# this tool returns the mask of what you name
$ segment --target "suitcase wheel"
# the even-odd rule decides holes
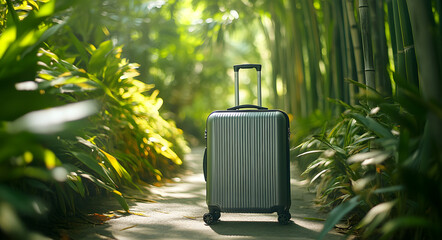
[[[215,211],[213,212],[212,212],[204,214],[203,219],[206,224],[209,225],[216,223],[219,219],[221,214],[220,213],[219,211]]]
[[[291,216],[291,215],[287,210],[286,212],[278,213],[278,222],[282,225],[286,225],[290,222]]]

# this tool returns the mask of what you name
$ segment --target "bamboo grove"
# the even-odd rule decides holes
[[[388,96],[392,96],[399,93],[391,76],[391,72],[395,72],[402,79],[419,88],[419,82],[413,35],[406,1],[309,1],[301,0],[299,1],[268,1],[262,4],[262,9],[268,9],[269,15],[261,17],[272,54],[273,86],[278,81],[282,81],[285,87],[286,94],[280,94],[274,93],[276,104],[298,116],[307,116],[317,109],[326,112],[332,109],[329,98],[338,99],[348,103],[355,103],[357,94],[361,93],[364,89],[345,80],[353,80],[374,89]],[[424,4],[427,16],[438,16],[438,9],[435,1]],[[432,18],[433,23],[428,22],[429,33],[438,30]],[[434,52],[438,50],[437,42],[440,42],[440,37],[434,34]]]

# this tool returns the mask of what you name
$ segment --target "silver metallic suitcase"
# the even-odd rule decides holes
[[[206,181],[206,197],[209,213],[204,214],[203,218],[206,224],[216,223],[220,217],[220,212],[267,213],[278,212],[278,221],[282,224],[287,224],[290,220],[291,216],[289,212],[290,204],[290,179],[289,146],[290,131],[288,117],[284,112],[277,110],[269,110],[261,106],[261,65],[257,64],[234,65],[235,83],[235,106],[224,111],[215,111],[210,114],[206,123],[206,150],[204,154],[204,174]],[[239,72],[240,68],[255,68],[258,73],[258,105],[239,105]]]

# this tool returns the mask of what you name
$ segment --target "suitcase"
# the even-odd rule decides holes
[[[222,111],[214,111],[207,117],[205,134],[206,142],[206,148],[204,154],[203,166],[206,183],[206,201],[210,212],[203,215],[204,222],[209,225],[217,222],[223,212],[248,213],[278,213],[278,222],[282,224],[289,224],[291,216],[289,210],[291,204],[290,189],[290,173],[289,150],[290,129],[288,116],[284,112],[277,110],[269,110],[261,106],[261,65],[257,64],[234,65],[235,87],[235,107]],[[256,68],[258,77],[258,105],[239,105],[239,70],[243,68]]]

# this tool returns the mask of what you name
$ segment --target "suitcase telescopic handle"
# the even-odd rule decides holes
[[[257,70],[257,75],[258,77],[257,84],[258,104],[261,108],[262,104],[261,95],[261,64],[241,64],[239,65],[234,65],[235,88],[235,105],[238,106],[239,106],[239,69],[243,68],[247,69],[254,68]]]

